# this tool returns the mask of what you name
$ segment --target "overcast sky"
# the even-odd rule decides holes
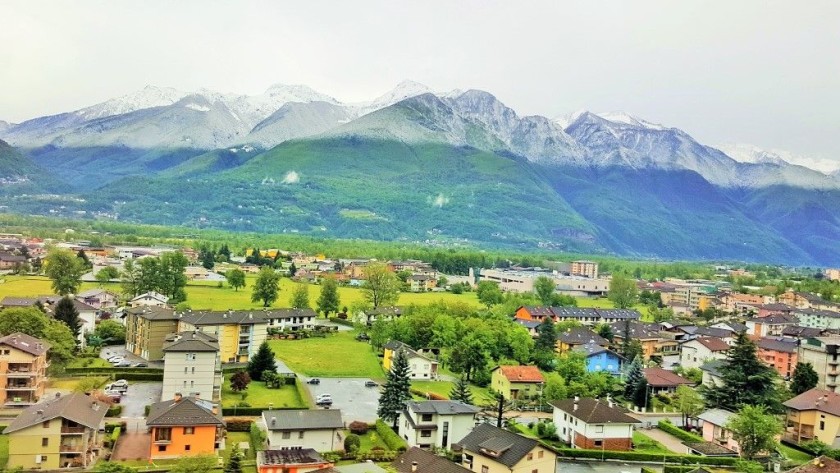
[[[623,110],[654,122],[680,127],[706,143],[745,142],[807,155],[840,158],[840,1],[603,1],[376,1],[220,2],[206,1],[0,1],[0,120],[15,121],[73,110],[153,84],[191,90],[204,87],[224,92],[259,93],[274,83],[305,84],[344,101],[368,100],[385,92],[404,79],[413,79],[438,90],[477,88],[489,91],[521,114],[560,116],[579,109],[598,111]]]

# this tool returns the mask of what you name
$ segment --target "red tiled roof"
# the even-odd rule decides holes
[[[657,387],[673,387],[681,385],[691,385],[695,383],[674,373],[657,367],[644,368],[644,375],[650,386]]]
[[[799,395],[783,403],[783,405],[791,409],[801,411],[816,410],[840,417],[840,394],[831,391],[814,388]]]
[[[730,348],[724,341],[718,338],[706,337],[700,337],[695,340],[700,343],[708,349],[713,352],[726,351]]]
[[[545,381],[539,369],[535,366],[499,366],[497,369],[501,370],[501,373],[512,383],[520,382],[521,383],[541,383]]]

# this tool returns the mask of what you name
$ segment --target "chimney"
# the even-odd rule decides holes
[[[272,427],[276,425],[276,418],[274,417],[272,417],[271,421],[271,425]]]
[[[57,399],[61,397],[61,393],[60,392],[56,392],[55,394],[55,398]]]
[[[182,398],[182,394],[180,392],[176,392],[174,395],[174,401],[176,402],[180,402]]]
[[[418,463],[417,461],[413,461],[411,465],[411,472],[417,472],[418,467]]]
[[[97,411],[99,410],[100,406],[96,401],[93,401],[91,404],[91,406],[92,410]]]

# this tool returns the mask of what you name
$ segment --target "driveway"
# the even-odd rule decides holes
[[[139,362],[146,363],[151,368],[163,368],[163,361],[148,361],[126,350],[124,346],[120,345],[104,346],[100,352],[100,358],[106,359],[111,356],[116,355],[122,355],[127,361],[134,362]]]
[[[306,384],[313,399],[319,394],[330,393],[333,399],[332,409],[341,409],[343,420],[348,423],[358,420],[373,423],[378,417],[376,413],[380,392],[380,387],[365,387],[365,382],[371,380],[367,378],[319,378],[321,382],[317,385]],[[310,378],[302,378],[304,382]]]
[[[122,396],[120,404],[124,407],[121,414],[121,418],[141,418],[145,417],[145,406],[161,401],[162,386],[162,382],[131,382],[130,380],[127,394]]]
[[[639,430],[639,432],[661,443],[666,448],[676,453],[683,454],[687,454],[687,447],[683,445],[681,440],[673,435],[670,434],[657,428],[653,428],[651,429],[645,429]]]

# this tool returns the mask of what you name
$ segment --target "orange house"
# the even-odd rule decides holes
[[[224,438],[224,422],[216,409],[212,407],[208,402],[176,395],[175,399],[160,402],[151,405],[146,424],[150,431],[151,437],[150,460],[174,458],[197,455],[216,455]]]
[[[784,378],[791,377],[797,362],[797,352],[798,346],[796,340],[782,337],[768,337],[757,340],[757,354],[758,358],[775,369]]]
[[[532,306],[520,306],[515,313],[515,319],[542,322],[546,317],[550,317],[553,321],[557,322],[557,316],[552,311],[550,307]]]

